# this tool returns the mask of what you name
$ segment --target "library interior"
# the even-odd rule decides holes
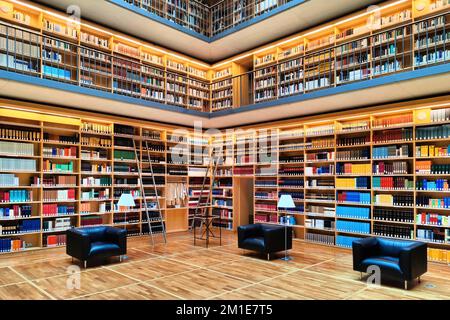
[[[423,300],[450,299],[450,0],[102,0],[0,0],[0,300]]]

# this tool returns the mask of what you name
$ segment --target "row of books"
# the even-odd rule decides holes
[[[112,171],[112,166],[107,164],[93,163],[82,163],[81,166],[81,171],[84,172],[107,173],[111,173]],[[115,164],[115,171],[119,172],[121,167],[117,164]],[[127,166],[124,167],[128,168]]]
[[[6,238],[7,239],[0,239],[0,252],[4,253],[5,252],[16,252],[24,250],[31,247],[32,245],[31,243],[27,243],[27,242],[23,240]]]
[[[317,214],[326,216],[333,217],[336,215],[336,208],[332,207],[322,206],[309,204],[308,207],[306,214]]]
[[[39,141],[41,138],[41,133],[40,131],[30,130],[14,129],[7,127],[3,127],[1,128],[0,129],[0,138],[7,139],[27,140],[34,141]]]
[[[100,216],[82,216],[80,219],[80,226],[89,226],[102,225],[103,223],[103,218]]]
[[[381,161],[373,164],[372,172],[376,175],[382,175],[403,174],[408,174],[409,167],[408,162],[404,161],[385,162]]]
[[[417,180],[416,183],[416,190],[433,191],[450,191],[449,183],[449,179],[440,179],[432,180],[430,181],[426,179],[421,179],[423,180]]]
[[[374,127],[377,128],[383,128],[390,127],[399,126],[403,124],[411,124],[413,121],[413,115],[412,113],[410,114],[405,114],[396,116],[392,116],[384,118],[380,118],[374,119]]]
[[[345,218],[366,219],[370,219],[370,208],[364,207],[343,206],[337,206],[336,209],[336,216],[339,217]]]
[[[414,195],[410,194],[402,195],[380,194],[378,194],[374,196],[374,203],[377,205],[384,205],[395,206],[410,207],[414,206]]]
[[[92,146],[107,147],[111,147],[112,145],[112,140],[108,138],[103,138],[87,136],[82,136],[80,140],[81,144],[83,145]]]
[[[355,149],[353,150],[337,151],[336,155],[336,159],[339,160],[357,160],[370,159],[370,149]]]
[[[443,208],[447,209],[450,208],[450,197],[436,198],[426,195],[419,195],[421,196],[416,196],[416,205],[419,207],[439,208]]]
[[[260,203],[256,203],[254,207],[255,207],[255,210],[266,211],[272,211],[276,212],[277,210],[277,205],[275,204]]]
[[[45,186],[67,186],[71,185],[75,186],[77,183],[77,178],[76,176],[64,175],[57,175],[59,176],[44,177],[42,180],[42,184]],[[38,181],[34,181],[34,184],[39,184]]]
[[[329,230],[334,230],[335,226],[335,222],[334,220],[320,219],[305,219],[305,220],[304,224],[306,228],[311,228]]]
[[[355,237],[345,236],[341,235],[337,235],[336,238],[336,245],[342,247],[348,248],[352,248],[352,245],[353,241],[359,240],[361,238]]]
[[[112,181],[111,177],[101,177],[95,176],[97,177],[83,177],[81,180],[81,185],[84,186],[110,186],[112,185]]]
[[[347,146],[362,145],[370,143],[370,136],[366,135],[368,136],[356,137],[341,137],[337,139],[337,146]]]
[[[450,241],[450,229],[446,229],[445,231],[441,229],[417,229],[417,237],[416,235],[417,240],[428,241],[426,242],[443,243],[449,243]]]
[[[14,205],[10,207],[0,207],[0,221],[1,219],[5,219],[24,218],[31,217],[32,213],[32,206],[26,205]]]
[[[450,125],[439,125],[441,126],[424,127],[420,127],[416,129],[416,140],[440,139],[449,138],[450,136]]]
[[[330,175],[334,174],[334,165],[327,165],[329,166],[310,167],[306,167],[304,172],[306,176],[319,175]]]
[[[344,175],[348,174],[357,175],[370,175],[371,170],[371,166],[369,162],[369,164],[363,164],[343,163],[337,163],[336,166],[336,174],[339,175]]]
[[[43,201],[72,201],[76,199],[76,190],[74,189],[69,189],[65,190],[45,190],[43,191],[43,195],[42,197]]]
[[[412,223],[414,220],[414,214],[413,210],[398,209],[394,208],[395,209],[389,208],[374,208],[373,215],[373,219],[376,220],[388,221],[399,222],[405,222]]]
[[[279,223],[285,225],[289,226],[296,225],[297,223],[295,217],[290,215],[285,215],[287,216],[280,216],[279,219]]]
[[[54,172],[74,172],[74,163],[71,161],[67,163],[59,163],[48,160],[44,160],[43,163],[43,171]]]
[[[47,217],[50,216],[57,216],[72,215],[76,213],[75,210],[75,206],[71,205],[67,205],[49,204],[43,204],[42,209],[42,215]]]
[[[394,129],[396,130],[378,131],[374,132],[373,137],[373,142],[376,143],[385,143],[393,141],[412,141],[413,139],[413,130],[411,129]]]
[[[413,227],[405,226],[401,226],[389,224],[382,224],[376,223],[373,225],[373,229],[372,233],[375,235],[394,238],[409,239],[413,239],[414,235],[414,229]]]
[[[449,226],[450,228],[450,217],[446,215],[444,215],[433,213],[418,213],[416,216],[416,222],[417,224],[428,225],[445,226]]]
[[[0,202],[8,203],[21,202],[28,202],[33,201],[33,195],[32,191],[28,190],[11,190],[7,191],[0,191]]]
[[[48,235],[44,236],[43,240],[44,246],[49,247],[63,246],[66,245],[66,236],[65,234],[62,234],[58,235]]]
[[[423,145],[419,146],[416,146],[416,154],[415,152],[416,157],[445,157],[450,155],[450,145],[443,147],[432,145]]]
[[[324,234],[307,232],[306,234],[305,232],[305,240],[306,240],[310,242],[327,244],[328,245],[334,245],[335,241],[335,239],[334,235],[328,235]]]
[[[12,174],[0,174],[0,186],[19,186],[20,181],[18,177],[16,175]]]
[[[335,140],[333,139],[312,139],[311,141],[306,143],[306,146],[305,144],[306,149],[317,148],[327,148],[334,147],[335,145]]]
[[[254,217],[254,221],[256,222],[263,223],[267,222],[274,223],[278,223],[278,218],[276,214],[271,214],[273,215],[267,214],[259,214],[255,213]]]
[[[279,185],[280,187],[299,188],[303,188],[304,186],[304,180],[292,179],[280,179],[279,181]],[[269,186],[272,187],[272,181],[265,186]],[[258,183],[259,186],[263,186],[264,185],[259,182]],[[276,188],[276,183],[275,186]]]
[[[356,178],[340,178],[336,179],[336,188],[355,188],[368,189],[370,186],[370,182],[368,177],[358,177]]]
[[[444,249],[432,248],[428,248],[428,261],[443,263],[450,264],[450,258],[449,251]]]
[[[28,220],[23,220],[16,223],[12,225],[10,221],[7,225],[0,225],[0,235],[9,235],[26,233],[35,232],[39,232],[41,229],[40,219],[32,219]]]
[[[313,179],[309,178],[305,181],[306,185],[305,183],[306,188],[321,188],[334,189],[335,185],[334,183],[334,179],[331,177],[328,179]]]
[[[407,157],[409,156],[409,151],[410,149],[408,145],[403,145],[401,146],[396,146],[378,147],[374,147],[372,152],[372,156],[374,159],[385,158]]]
[[[370,204],[371,202],[371,195],[370,193],[356,192],[346,191],[344,192],[338,192],[337,197],[338,202],[351,202],[363,204]]]
[[[409,179],[405,177],[374,177],[373,180],[373,188],[391,190],[413,190],[414,188],[414,181]]]
[[[439,109],[431,110],[430,113],[430,118],[431,122],[441,122],[450,121],[450,108],[445,108],[447,109]]]
[[[44,221],[43,222],[43,230],[44,232],[55,231],[64,231],[72,227],[73,226],[70,217],[65,217],[63,218],[57,218],[53,220],[48,219]]]
[[[283,167],[278,170],[278,174],[280,175],[293,176],[303,176],[305,172],[303,167]],[[274,174],[271,175],[276,175],[276,170]]]
[[[44,147],[43,150],[43,156],[46,157],[77,157],[77,148],[75,147],[64,148],[52,147]]]
[[[82,191],[80,196],[80,200],[90,200],[109,199],[110,197],[110,193],[109,189],[100,190],[96,189],[92,189],[88,191]]]
[[[34,156],[35,148],[34,149],[34,144],[30,143],[19,143],[4,141],[0,141],[0,153],[4,154],[22,156]]]
[[[433,164],[432,161],[416,161],[416,173],[421,174],[450,174],[450,164]]]
[[[333,161],[335,158],[335,152],[320,152],[318,153],[307,153],[306,156],[306,161]]]
[[[360,233],[365,234],[370,234],[370,227],[371,227],[370,223],[363,222],[349,221],[337,220],[336,223],[336,230],[340,232]]]
[[[0,171],[12,171],[16,172],[21,171],[36,171],[37,166],[36,165],[36,160],[26,159],[22,159],[18,162],[17,159],[11,158],[0,158]]]

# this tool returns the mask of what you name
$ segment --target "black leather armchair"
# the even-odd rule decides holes
[[[256,251],[267,255],[267,259],[270,260],[270,254],[281,251],[287,249],[292,249],[292,228],[288,226],[287,229],[287,243],[286,240],[286,232],[284,226],[263,224],[251,224],[253,225],[239,226],[238,229],[238,248]]]
[[[96,258],[101,259],[119,255],[122,262],[122,256],[126,254],[127,248],[127,235],[126,230],[105,226],[98,226],[100,227],[73,228],[66,231],[67,238],[66,249],[67,254],[83,262],[86,269],[87,265],[87,262],[92,259]]]
[[[361,272],[361,278],[363,273],[367,272],[368,266],[379,266],[381,273],[381,277],[390,278],[390,279],[404,281],[405,289],[407,290],[409,281],[417,278],[420,283],[420,276],[427,272],[427,244],[421,242],[396,240],[381,238],[371,237],[354,241],[352,245],[353,249],[353,270]]]

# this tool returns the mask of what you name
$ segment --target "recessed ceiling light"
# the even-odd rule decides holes
[[[415,5],[416,10],[418,11],[422,11],[424,10],[426,6],[425,1],[417,1]]]

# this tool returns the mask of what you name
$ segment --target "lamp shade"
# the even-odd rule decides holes
[[[135,202],[133,197],[131,194],[127,193],[123,193],[120,197],[119,201],[118,202],[118,206],[121,207],[133,207],[135,206]]]
[[[291,195],[281,195],[281,196],[278,202],[278,208],[282,208],[289,209],[294,208],[296,207]]]

